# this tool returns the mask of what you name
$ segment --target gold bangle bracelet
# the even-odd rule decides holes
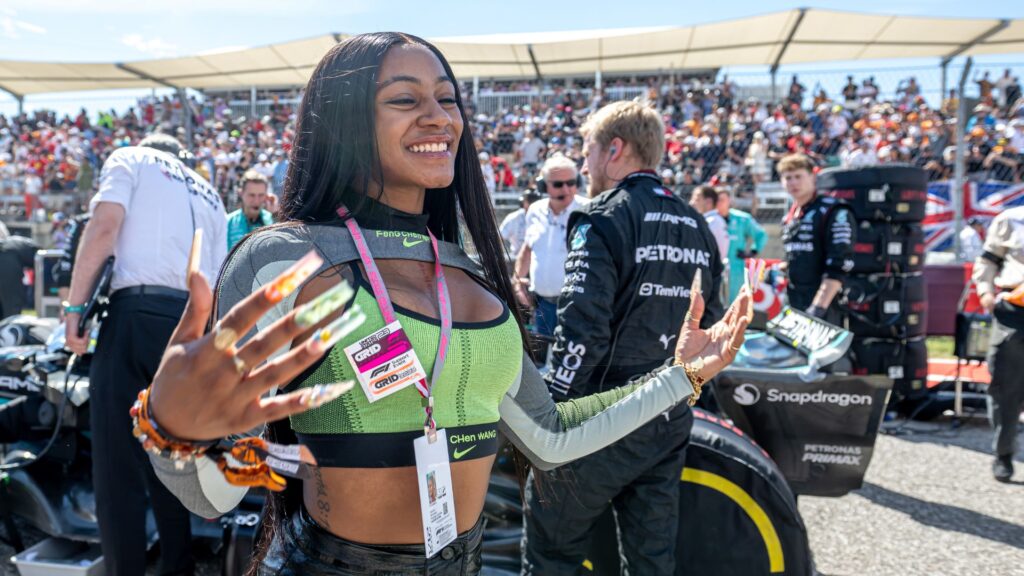
[[[677,359],[674,363],[682,367],[687,378],[690,382],[693,388],[693,392],[688,401],[689,406],[694,406],[701,395],[702,387],[706,381],[699,373],[703,367],[703,363],[699,358],[696,366],[690,363],[681,362]]]

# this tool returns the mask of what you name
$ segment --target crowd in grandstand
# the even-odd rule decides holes
[[[774,161],[791,152],[804,152],[822,166],[855,166],[904,161],[926,168],[934,180],[952,176],[957,96],[953,90],[938,107],[927,104],[914,77],[900,82],[893,99],[883,100],[873,76],[856,81],[851,75],[841,93],[829,95],[823,89],[811,94],[795,75],[776,104],[739,96],[736,84],[726,76],[712,84],[694,79],[674,83],[656,77],[609,81],[601,92],[577,81],[574,89],[556,90],[554,97],[489,113],[473,108],[469,114],[484,172],[496,191],[530,188],[539,166],[550,154],[562,153],[582,165],[582,140],[576,130],[588,113],[609,99],[617,85],[645,86],[640,95],[661,111],[668,131],[661,173],[664,183],[683,195],[702,182],[728,187],[740,196],[752,196],[758,183],[775,179]],[[229,208],[237,201],[232,191],[244,172],[254,168],[270,179],[274,191],[281,191],[294,129],[296,105],[275,101],[266,114],[247,118],[248,107],[232,110],[222,98],[182,100],[169,96],[146,99],[121,114],[112,111],[59,118],[46,110],[16,117],[0,117],[0,196],[24,196],[27,205],[14,208],[31,214],[40,195],[65,193],[66,204],[46,206],[51,210],[80,211],[95,185],[102,162],[117,147],[134,144],[151,131],[166,131],[186,140],[185,115],[191,113],[197,170],[221,191]],[[972,100],[966,125],[967,172],[974,177],[1016,182],[1024,179],[1024,110],[1019,80],[1007,71],[994,82],[987,73],[975,80],[981,98]],[[522,83],[492,83],[482,88],[479,97],[530,87]]]

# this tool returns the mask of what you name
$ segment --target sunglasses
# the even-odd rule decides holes
[[[575,179],[560,181],[551,181],[546,184],[551,187],[556,189],[560,189],[564,186],[576,187],[578,181],[574,178]]]

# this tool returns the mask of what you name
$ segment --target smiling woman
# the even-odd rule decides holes
[[[174,448],[151,458],[161,479],[193,512],[213,518],[236,505],[249,486],[283,487],[268,467],[297,477],[271,496],[254,574],[402,574],[470,575],[480,573],[483,504],[500,431],[538,468],[549,469],[605,447],[693,394],[690,376],[703,382],[730,362],[743,337],[750,300],[743,295],[723,321],[705,332],[698,328],[704,301],[693,298],[692,319],[682,326],[673,362],[620,388],[556,405],[525,350],[526,336],[514,301],[490,202],[452,71],[438,50],[419,38],[394,32],[355,36],[332,48],[316,68],[305,93],[282,203],[285,223],[261,229],[242,241],[229,256],[213,298],[201,274],[190,277],[191,301],[152,386],[135,413]],[[219,452],[218,439],[267,424],[264,468],[234,469]],[[461,241],[468,235],[479,254],[479,265],[465,255]],[[260,394],[276,389],[273,399]]]

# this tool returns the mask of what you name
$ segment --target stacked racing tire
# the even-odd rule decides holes
[[[927,355],[924,339],[926,334],[927,290],[923,273],[925,246],[921,223],[924,217],[927,198],[927,172],[909,165],[892,164],[854,169],[827,169],[817,176],[819,190],[847,204],[856,218],[857,229],[852,270],[844,283],[841,302],[847,318],[848,328],[855,336],[851,351],[855,374],[885,374],[894,381],[894,401],[904,406],[917,405],[927,394]]]

